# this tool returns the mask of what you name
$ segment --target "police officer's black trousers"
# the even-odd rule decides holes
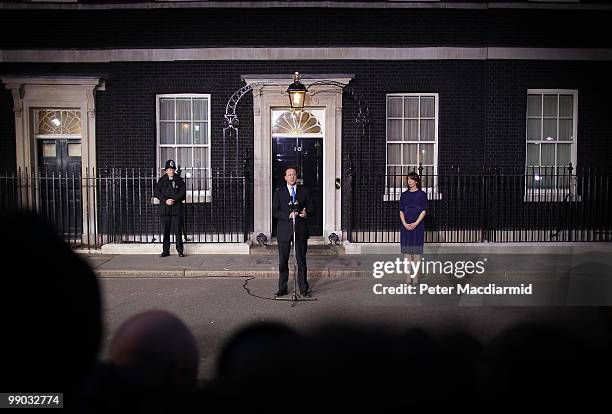
[[[163,253],[169,253],[170,247],[170,235],[171,231],[175,235],[176,245],[176,249],[179,254],[183,252],[182,228],[183,220],[183,216],[181,215],[169,216],[171,215],[163,215],[162,218],[164,228],[163,241]]]

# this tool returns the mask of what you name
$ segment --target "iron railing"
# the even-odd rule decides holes
[[[612,241],[612,228],[610,192],[610,173],[588,169],[577,171],[570,165],[569,167],[531,167],[527,172],[508,174],[489,169],[477,173],[458,169],[449,169],[443,174],[435,174],[422,166],[417,169],[422,179],[423,190],[427,193],[429,204],[425,221],[425,243],[447,242],[456,243],[485,242],[581,242]],[[352,242],[371,243],[400,243],[399,201],[402,191],[406,191],[405,175],[356,174],[349,177],[348,240]]]
[[[612,221],[610,195],[610,173],[587,169],[576,171],[572,168],[535,168],[526,173],[506,174],[491,170],[477,173],[453,169],[437,175],[422,166],[419,170],[429,202],[425,221],[426,243],[439,242],[464,243],[475,242],[612,241]],[[66,241],[76,248],[98,248],[105,243],[161,243],[162,228],[154,191],[158,176],[153,169],[114,169],[71,174],[33,173],[26,170],[0,174],[0,209],[33,209],[53,223]],[[183,236],[187,243],[235,243],[247,241],[249,233],[248,213],[253,207],[249,204],[248,181],[245,176],[215,174],[210,176],[192,171],[184,174],[188,193],[186,203]],[[366,243],[399,243],[399,199],[405,188],[404,175],[351,174],[349,170],[344,201],[348,202],[346,228],[348,241]]]
[[[138,169],[114,168],[82,173],[78,172],[63,174],[23,171],[0,173],[0,206],[3,210],[18,209],[31,209],[51,222],[72,247],[95,249],[106,243],[160,243],[163,231],[159,211],[159,203],[155,196],[155,186],[159,177],[153,169]],[[183,236],[186,243],[235,243],[247,241],[246,177],[231,174],[207,176],[204,172],[191,171],[184,174],[187,190]]]

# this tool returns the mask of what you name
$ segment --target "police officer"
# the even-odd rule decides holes
[[[163,242],[163,250],[159,257],[165,257],[170,255],[170,234],[171,228],[175,234],[176,244],[176,249],[180,257],[184,257],[184,254],[181,230],[182,230],[184,207],[182,202],[186,197],[186,187],[182,178],[176,174],[176,164],[174,160],[168,160],[165,164],[165,174],[158,180],[155,191],[156,196],[160,202],[160,213],[162,217],[164,229]]]

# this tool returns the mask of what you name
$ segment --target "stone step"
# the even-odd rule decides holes
[[[310,245],[309,243],[307,254],[310,256],[332,256],[343,255],[345,254],[343,246],[335,245],[336,246],[324,245]],[[278,255],[278,249],[276,244],[271,244],[273,245],[263,246],[255,245],[251,246],[250,251],[250,255]],[[291,255],[293,255],[293,248],[291,251]]]

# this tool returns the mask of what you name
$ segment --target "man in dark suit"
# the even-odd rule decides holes
[[[182,202],[186,197],[186,187],[184,182],[180,176],[176,174],[176,164],[174,160],[168,160],[165,165],[165,174],[158,180],[155,191],[156,196],[160,202],[160,213],[162,217],[164,229],[163,242],[163,250],[160,256],[165,257],[170,255],[170,233],[172,229],[175,235],[176,243],[176,249],[180,257],[184,257],[182,237],[182,226],[184,207]]]
[[[288,292],[287,286],[288,278],[288,262],[292,241],[294,241],[295,251],[298,264],[298,273],[297,278],[300,294],[306,297],[311,296],[307,279],[307,268],[306,261],[307,243],[309,235],[308,226],[308,217],[312,212],[313,207],[308,191],[305,187],[296,185],[297,177],[297,167],[290,166],[285,169],[285,185],[276,189],[273,196],[273,215],[277,220],[277,238],[279,254],[279,289],[275,296],[285,296]],[[293,220],[295,215],[295,240],[293,240]]]

